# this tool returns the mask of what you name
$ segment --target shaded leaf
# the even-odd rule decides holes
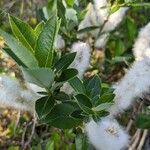
[[[43,97],[37,100],[36,103],[35,108],[39,118],[40,120],[42,118],[50,112],[54,106],[55,101],[54,100],[52,97],[48,96],[44,97]]]
[[[22,70],[24,77],[27,81],[35,84],[41,87],[45,88],[49,88],[52,84],[54,81],[54,75],[53,71],[49,68],[36,68],[30,69],[22,68]]]
[[[71,68],[64,70],[58,80],[58,82],[62,82],[67,81],[75,77],[78,73],[79,72],[75,69]]]
[[[64,70],[67,69],[74,60],[76,55],[76,52],[72,53],[70,53],[64,56],[59,60],[58,60],[54,66],[54,67],[56,70],[56,72],[59,72]]]

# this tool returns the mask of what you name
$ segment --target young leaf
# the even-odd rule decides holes
[[[45,24],[45,23],[46,22],[42,21],[35,27],[34,32],[37,37],[39,36]]]
[[[2,36],[3,37],[5,41],[8,46],[12,51],[18,58],[19,59],[24,63],[22,64],[26,64],[24,65],[30,68],[38,67],[38,63],[36,59],[32,53],[25,48],[27,47],[25,47],[12,36],[4,31],[0,29],[0,36]]]
[[[54,75],[53,71],[49,68],[38,68],[30,69],[22,68],[22,70],[24,77],[27,81],[35,84],[41,87],[45,88],[49,88],[52,84],[54,81]]]
[[[17,18],[12,16],[9,16],[9,20],[11,27],[12,30],[17,39],[28,49],[32,52],[34,52],[34,48],[36,43],[36,34],[35,36],[34,31],[28,24]]]
[[[76,52],[72,53],[70,53],[64,56],[59,60],[58,61],[57,63],[56,61],[56,65],[55,63],[54,67],[56,70],[56,72],[59,72],[64,70],[68,68],[75,58],[76,54]]]
[[[78,73],[79,72],[75,69],[71,68],[64,70],[58,80],[58,82],[62,82],[67,81],[75,77]]]
[[[57,33],[58,33],[58,30],[60,25],[60,21],[58,21],[58,19],[56,15],[54,16],[53,16],[48,20],[44,26],[42,31],[39,36],[37,42],[35,55],[39,63],[39,66],[42,67],[51,67],[53,60],[54,47]]]
[[[77,77],[74,78],[70,80],[69,79],[69,83],[76,92],[79,93],[85,94],[86,93],[85,88],[81,80]]]

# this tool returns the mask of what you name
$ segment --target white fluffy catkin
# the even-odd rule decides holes
[[[23,89],[18,80],[15,79],[5,75],[1,76],[0,77],[0,105],[3,107],[8,107],[13,108],[19,110],[32,112],[33,113],[35,109],[34,110],[34,106],[36,99],[38,99],[40,96],[37,94],[31,89],[27,88],[28,89]]]
[[[112,30],[113,30],[120,24],[124,17],[128,9],[127,7],[123,7],[118,10],[114,13],[109,16],[109,11],[108,4],[107,0],[94,0],[94,4],[89,3],[88,7],[87,8],[87,13],[85,17],[81,22],[79,25],[78,29],[80,30],[85,28],[93,26],[97,26],[101,27],[105,20],[108,19],[103,28],[101,32],[104,33],[105,31],[105,34],[99,36],[99,33],[100,29],[96,29],[91,31],[87,33],[86,32],[84,33],[79,34],[76,36],[80,39],[86,38],[90,35],[89,34],[96,39],[95,43],[95,47],[98,48],[104,48],[108,40],[109,34]]]
[[[149,83],[150,75],[150,23],[144,27],[140,32],[138,37],[134,45],[133,52],[135,56],[136,60],[133,64],[132,66],[126,74],[121,80],[120,82],[119,82],[114,86],[115,90],[116,97],[115,98],[115,104],[110,108],[110,112],[112,115],[116,115],[116,114],[125,110],[130,107],[137,97],[138,98],[143,98],[143,95],[146,93],[150,92],[150,81]]]
[[[90,46],[86,43],[78,41],[79,42],[77,42],[72,45],[71,52],[77,52],[76,56],[73,62],[70,66],[70,68],[74,68],[78,70],[78,76],[79,78],[83,78],[83,75],[87,68],[89,67],[90,63]],[[61,91],[63,91],[69,94],[71,94],[73,91],[72,87],[68,84],[70,83],[65,83],[61,89]]]
[[[78,41],[79,42],[77,42],[72,45],[71,52],[77,52],[76,56],[73,62],[70,67],[77,69],[79,73],[78,75],[81,79],[82,78],[84,73],[89,66],[90,64],[90,52],[91,54],[90,46],[86,43]]]
[[[87,133],[89,140],[94,147],[98,150],[122,150],[122,149],[127,147],[129,142],[129,136],[125,130],[121,127],[115,119],[108,117],[104,117],[106,118],[103,118],[98,122],[97,123],[92,120],[86,124],[85,129]]]
[[[133,52],[136,60],[139,61],[137,60],[142,60],[145,56],[150,57],[150,50],[149,52],[150,44],[150,24],[149,22],[146,26],[141,29],[137,38],[134,45]]]

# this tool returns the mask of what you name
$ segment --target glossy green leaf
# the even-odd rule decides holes
[[[39,63],[39,66],[42,67],[51,67],[52,65],[53,59],[53,55],[55,47],[53,46],[55,46],[55,42],[57,34],[59,29],[60,24],[60,20],[59,22],[58,19],[56,15],[54,16],[53,16],[48,20],[44,26],[42,31],[39,36],[37,42],[35,55]]]
[[[79,72],[75,69],[71,68],[64,70],[58,80],[58,82],[62,82],[70,80],[75,77],[78,73]]]
[[[79,93],[85,94],[86,93],[85,88],[81,80],[77,77],[74,78],[69,81],[69,83],[76,92]]]
[[[43,97],[37,100],[36,103],[35,108],[39,118],[40,120],[42,118],[50,112],[54,106],[55,101],[53,101],[55,100],[51,97],[45,96],[47,97]]]
[[[3,37],[5,41],[8,46],[17,57],[19,60],[20,58],[20,62],[21,60],[25,65],[26,66],[30,68],[38,67],[38,63],[36,59],[32,53],[25,47],[12,36],[4,31],[0,29],[0,36],[2,36]]]
[[[34,52],[34,48],[36,43],[36,34],[35,36],[34,31],[28,24],[17,18],[12,16],[9,16],[9,20],[11,27],[12,30],[17,39],[28,49],[32,52]]]
[[[49,68],[36,68],[30,69],[22,68],[22,70],[24,77],[27,81],[35,84],[41,87],[45,88],[49,88],[52,84],[54,81],[54,75],[53,71]]]
[[[84,82],[86,89],[89,95],[89,97],[93,99],[99,95],[100,95],[101,91],[101,81],[98,75],[96,75],[90,79],[88,79],[88,80]]]
[[[72,103],[63,103],[61,104],[57,104],[47,116],[43,119],[42,118],[42,122],[46,123],[50,123],[49,124],[58,128],[64,129],[69,128],[75,127],[75,126],[79,125],[82,121],[81,119],[75,118],[71,116],[72,113],[78,109],[78,107]]]
[[[59,60],[58,61],[57,63],[56,61],[56,65],[55,63],[54,67],[56,70],[56,72],[59,72],[64,70],[68,68],[75,58],[76,54],[75,51],[74,53],[70,53],[64,56]]]
[[[93,113],[92,108],[92,104],[89,98],[86,96],[82,94],[79,94],[75,96],[75,97],[78,102],[78,104],[82,110],[86,113],[91,114]]]

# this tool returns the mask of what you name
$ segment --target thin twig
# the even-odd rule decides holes
[[[138,150],[142,150],[143,146],[145,142],[145,140],[148,134],[148,130],[144,130],[141,140],[137,149]]]
[[[133,143],[129,148],[128,150],[135,150],[140,139],[141,133],[142,132],[141,129],[138,129],[138,133],[136,137],[136,138]]]

